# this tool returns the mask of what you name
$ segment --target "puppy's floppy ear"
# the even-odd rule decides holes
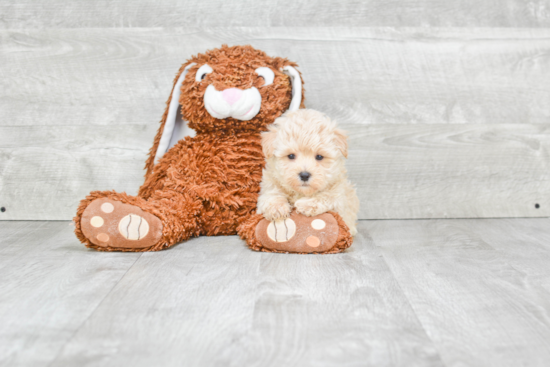
[[[337,147],[345,158],[349,157],[348,156],[348,149],[347,136],[346,132],[340,129],[336,129],[335,131],[334,142]]]
[[[270,158],[273,156],[275,149],[275,142],[277,135],[277,130],[275,126],[276,125],[270,125],[268,129],[268,131],[264,132],[261,134],[262,142],[262,146],[264,155],[266,158]]]

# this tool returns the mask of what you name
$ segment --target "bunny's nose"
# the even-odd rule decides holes
[[[307,182],[311,176],[312,175],[308,172],[304,172],[306,171],[299,173],[299,176],[302,181]]]
[[[231,105],[232,105],[238,101],[241,97],[243,93],[243,91],[237,88],[228,88],[230,89],[225,89],[222,93],[222,95],[223,99]]]

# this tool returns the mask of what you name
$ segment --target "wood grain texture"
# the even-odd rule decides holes
[[[361,202],[359,219],[489,217],[533,217],[550,215],[550,126],[541,124],[535,125],[513,124],[497,125],[343,125],[350,137],[350,151],[347,165],[351,181],[355,183]],[[0,219],[72,219],[80,200],[92,190],[117,190],[135,194],[143,181],[143,163],[157,126],[151,125],[123,125],[119,126],[72,126],[0,127],[0,206],[6,207],[6,212],[0,214]]]
[[[272,55],[284,56],[299,63],[305,81],[307,106],[324,112],[345,123],[369,124],[462,123],[496,124],[503,123],[550,123],[550,72],[550,29],[523,29],[341,28],[305,28],[212,28],[140,29],[64,29],[0,31],[0,49],[3,66],[0,70],[0,109],[3,115],[0,125],[107,125],[156,123],[160,118],[170,91],[174,74],[183,62],[192,55],[224,44],[250,44]]]
[[[99,253],[87,249],[76,243],[72,227],[69,222],[0,222],[0,229],[0,321],[0,366],[48,366],[81,325],[94,311],[141,254]]]
[[[234,365],[285,366],[442,366],[441,359],[422,329],[397,284],[370,237],[360,234],[355,238],[354,245],[343,254],[334,256],[308,256],[263,254],[260,270],[261,282],[257,291],[259,295],[255,305],[252,328],[249,334],[237,344],[248,352],[245,357],[236,359]],[[241,354],[227,350],[227,355]]]
[[[362,221],[354,245],[343,254],[320,256],[255,253],[236,237],[200,237],[158,253],[99,253],[86,249],[73,238],[71,222],[0,222],[0,366],[154,366],[325,366],[459,366],[486,367],[547,366],[550,359],[550,290],[546,283],[550,276],[547,259],[550,218],[526,219]]]
[[[13,0],[0,3],[0,27],[7,28],[150,27],[209,26],[315,26],[319,27],[340,26],[396,26],[493,27],[544,27],[550,25],[550,13],[548,2],[544,0],[529,1],[513,0],[500,1],[494,0],[459,0],[455,1],[435,0],[418,0],[405,2],[396,0],[376,1],[343,0],[337,2],[325,0],[305,1],[280,0],[276,1],[239,0],[230,2],[218,0],[171,0],[159,2],[148,0],[140,0],[128,2],[116,2],[105,0],[67,3],[62,1]]]
[[[122,126],[66,126],[0,127],[0,206],[5,207],[6,211],[0,214],[0,219],[33,219],[66,220],[74,216],[79,202],[92,190],[111,190],[124,191],[135,195],[143,180],[143,168],[147,153],[156,130],[154,126],[134,125]]]
[[[546,218],[533,219],[523,218],[518,219],[503,219],[469,220],[464,222],[468,227],[469,232],[479,240],[488,244],[502,255],[506,256],[506,261],[519,272],[523,273],[532,282],[540,285],[544,287],[550,292],[550,277],[549,273],[550,255],[550,219]],[[506,231],[501,230],[503,226],[507,227]]]
[[[495,237],[487,242],[469,228],[472,221],[454,220],[429,220],[425,221],[388,221],[362,222],[362,230],[366,229],[380,249],[387,263],[411,304],[423,326],[438,350],[445,366],[542,366],[547,366],[550,360],[550,316],[550,293],[536,280],[517,270],[509,261],[510,256],[494,249],[493,244],[501,241]],[[500,231],[505,236],[521,236],[523,240],[515,245],[525,249],[525,257],[536,262],[537,252],[530,251],[532,241],[527,232],[516,233],[519,227],[509,225],[512,221],[476,221],[486,234]],[[550,277],[550,271],[546,270],[546,277]],[[545,236],[549,232],[546,226]]]
[[[350,136],[348,167],[350,180],[356,184],[361,202],[359,219],[426,218],[533,217],[550,215],[550,125],[468,125],[397,125],[345,126]]]
[[[79,200],[92,190],[111,189],[135,193],[142,181],[142,166],[169,93],[174,72],[187,57],[226,42],[232,44],[249,43],[274,55],[283,55],[299,62],[306,82],[307,106],[327,113],[345,126],[352,136],[349,166],[351,179],[358,185],[362,206],[360,218],[402,218],[550,216],[549,174],[550,73],[545,72],[550,66],[550,31],[530,29],[304,28],[52,29],[46,30],[0,31],[0,48],[4,62],[0,74],[0,202],[7,210],[0,219],[71,219]]]
[[[201,237],[162,252],[144,254],[66,346],[52,366],[149,366],[153,365],[174,366],[279,366],[444,366],[375,246],[368,237],[359,236],[353,247],[344,254],[329,256],[312,256],[253,253],[236,237]]]
[[[200,237],[165,251],[142,254],[143,261],[136,262],[134,272],[128,272],[111,294],[88,320],[51,366],[69,365],[92,366],[125,365],[140,366],[161,365],[212,366],[225,364],[218,360],[223,352],[229,348],[237,338],[249,329],[254,308],[255,289],[261,254],[250,251],[238,237]]]

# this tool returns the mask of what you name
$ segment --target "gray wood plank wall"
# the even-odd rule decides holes
[[[1,2],[0,13],[0,206],[7,208],[0,219],[72,219],[78,201],[93,189],[111,189],[135,194],[142,181],[143,165],[177,69],[189,56],[223,44],[250,44],[272,54],[298,61],[306,84],[306,106],[323,111],[341,122],[350,133],[349,175],[359,189],[362,219],[543,216],[550,216],[550,29],[550,1],[481,2],[428,0],[402,3],[392,1],[331,3],[289,2],[268,3],[224,2],[220,12],[209,14],[220,2],[119,2]]]
[[[547,0],[454,0],[415,0],[411,1],[391,0],[315,0],[307,1],[285,0],[242,0],[236,1],[214,0],[173,0],[157,1],[145,0],[123,1],[100,0],[67,2],[62,0],[5,0],[0,5],[0,27],[5,29],[38,28],[153,27],[212,26],[314,26],[318,27],[359,26],[423,27],[428,26],[455,27],[547,27],[550,23],[550,8]]]

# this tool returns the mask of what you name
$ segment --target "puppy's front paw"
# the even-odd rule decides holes
[[[289,217],[292,209],[288,202],[273,202],[269,203],[263,211],[263,215],[267,220],[271,221],[275,221],[287,218]]]
[[[297,212],[306,216],[315,216],[323,213],[324,211],[319,204],[315,199],[308,198],[304,198],[296,201],[294,206],[295,206]]]

